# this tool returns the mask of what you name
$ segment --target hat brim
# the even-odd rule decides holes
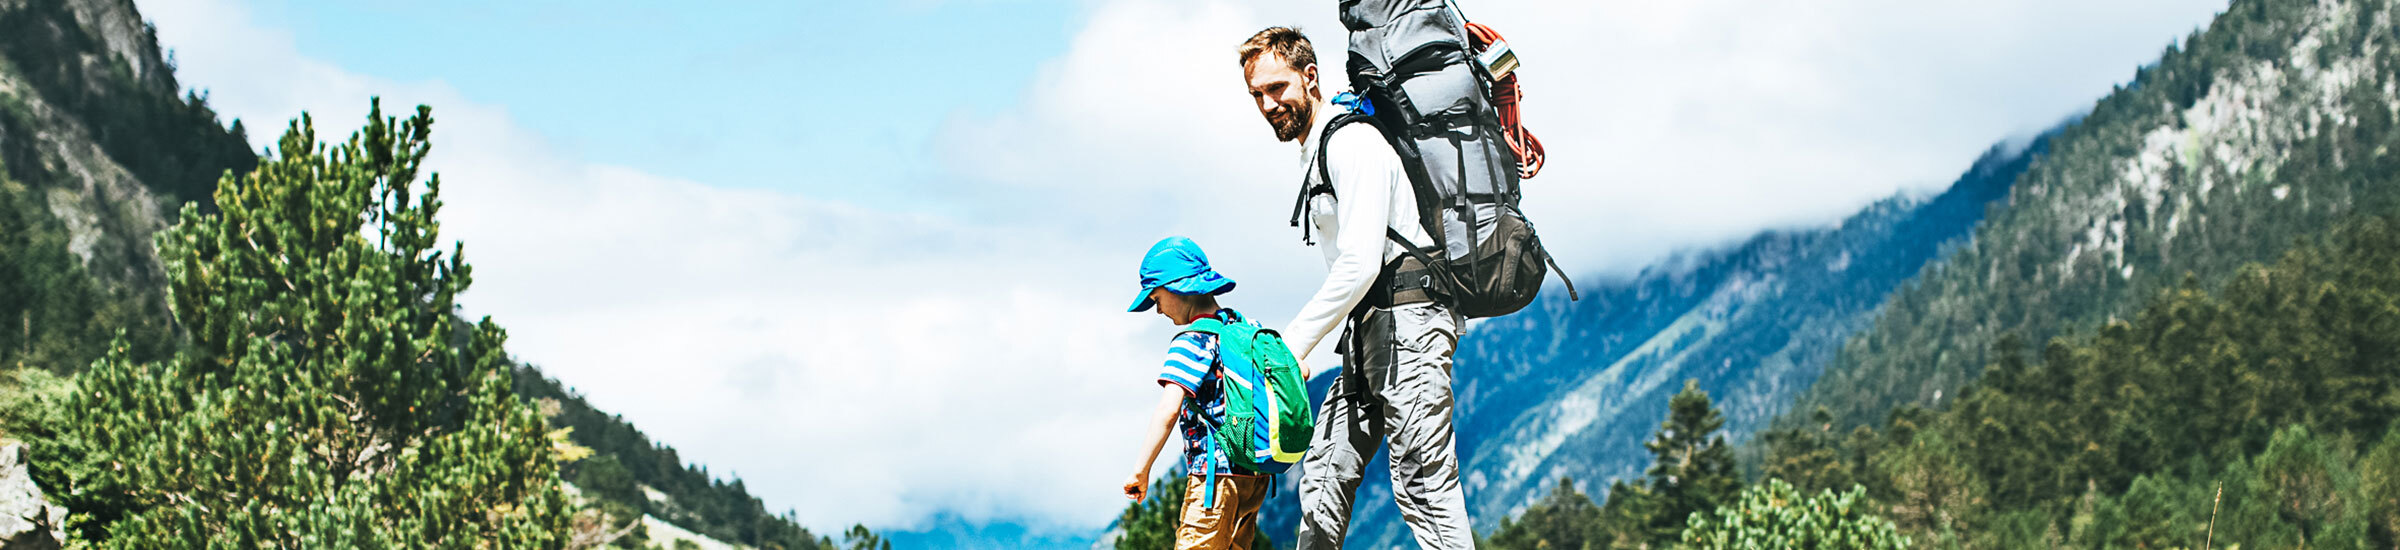
[[[1145,286],[1139,292],[1132,305],[1128,308],[1127,312],[1141,312],[1150,309],[1156,302],[1152,299],[1153,291],[1159,286]]]
[[[1235,285],[1235,281],[1212,270],[1170,282],[1162,286],[1173,292],[1190,295],[1217,295],[1231,291]]]
[[[1148,310],[1156,304],[1152,297],[1154,289],[1163,287],[1174,293],[1188,295],[1217,295],[1231,291],[1235,286],[1236,282],[1211,270],[1154,286],[1146,286],[1140,292],[1127,312],[1139,312]]]

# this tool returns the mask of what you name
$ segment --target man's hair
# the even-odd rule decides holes
[[[1299,71],[1317,62],[1313,47],[1308,39],[1295,27],[1275,26],[1260,31],[1243,43],[1238,49],[1241,66],[1247,69],[1264,53],[1272,53],[1284,59],[1292,70]]]

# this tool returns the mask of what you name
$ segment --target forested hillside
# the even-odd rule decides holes
[[[597,410],[559,381],[546,377],[538,368],[529,365],[517,367],[515,378],[518,393],[526,398],[557,404],[551,415],[553,425],[574,430],[569,436],[578,444],[594,449],[595,455],[562,468],[563,478],[577,487],[587,496],[606,501],[609,508],[637,515],[645,513],[710,538],[762,548],[806,549],[835,547],[831,539],[813,535],[789,512],[776,516],[736,478],[728,481],[712,475],[705,466],[685,462],[673,447],[655,442],[620,416]]]
[[[2061,133],[1969,243],[1895,294],[1870,328],[1849,341],[1804,401],[1764,436],[1749,490],[1823,495],[1802,524],[1822,528],[1827,515],[1864,514],[1853,535],[1873,537],[1885,520],[1912,546],[1950,548],[2389,548],[2400,542],[2400,380],[2393,353],[2400,339],[2400,159],[2394,158],[2398,53],[2390,1],[2240,0]],[[1750,504],[1717,496],[1714,518],[1696,506],[1663,512],[1656,494],[1690,489],[1654,469],[1645,481],[1614,484],[1598,504],[1564,485],[1491,536],[1497,548],[1539,548],[1565,541],[1618,549],[1665,543],[1662,526],[1683,525],[1680,542],[1707,544],[1725,531],[1717,519]]]
[[[184,95],[149,29],[125,0],[0,2],[0,366],[43,369],[59,373],[77,372],[101,355],[113,333],[125,330],[136,357],[156,358],[175,348],[176,334],[163,297],[164,278],[150,239],[185,201],[206,203],[220,173],[247,170],[256,163],[238,124],[222,127],[202,97]]]
[[[259,228],[221,219],[215,197],[221,180],[250,182],[237,196],[327,211],[362,207],[309,177],[252,175],[260,154],[248,147],[243,123],[222,124],[202,95],[183,92],[150,27],[127,0],[32,0],[0,3],[0,436],[29,442],[43,486],[75,492],[51,500],[80,506],[65,526],[85,541],[137,546],[409,540],[389,529],[408,522],[488,541],[547,541],[572,547],[613,540],[617,546],[642,546],[643,531],[626,523],[651,511],[672,525],[757,549],[831,546],[790,519],[763,513],[763,505],[738,482],[713,479],[704,468],[682,463],[671,446],[652,444],[628,423],[592,409],[529,369],[498,387],[484,386],[471,366],[445,361],[392,371],[409,383],[368,387],[321,379],[279,382],[278,402],[234,388],[213,388],[261,372],[307,373],[316,343],[257,355],[228,342],[249,342],[260,334],[191,333],[193,318],[205,315],[211,331],[281,325],[276,334],[324,331],[333,325],[296,319],[221,317],[236,300],[251,300],[253,312],[376,308],[363,302],[300,300],[278,293],[227,292],[219,278],[249,273],[231,258],[315,257],[346,244],[309,237],[282,248],[245,251],[257,242],[272,242]],[[377,471],[409,471],[424,466],[405,457],[424,447],[475,459],[476,468],[442,467],[370,483],[322,487],[329,498],[500,498],[445,507],[493,506],[527,520],[504,532],[460,529],[452,520],[400,513],[391,505],[365,505],[397,521],[353,533],[358,539],[313,538],[363,516],[333,520],[321,515],[293,514],[274,502],[307,493],[261,479],[247,484],[191,474],[241,464],[208,457],[297,457],[298,446],[257,447],[238,436],[289,430],[320,416],[282,416],[314,407],[360,408],[352,417],[374,427],[325,425],[319,451],[364,445],[352,459]],[[538,488],[446,496],[437,487],[461,481],[492,487],[533,479],[556,490],[555,461],[568,479],[608,480],[616,470],[667,495],[666,499],[576,499],[573,522],[561,523],[545,507],[563,502]],[[432,334],[452,334],[453,353],[508,360],[491,325],[452,317],[446,308],[435,318],[400,312],[375,313],[417,319],[380,337],[341,330],[349,346],[421,345]],[[178,225],[196,236],[228,223],[252,243],[232,250],[177,243],[187,271],[208,276],[188,282],[180,305],[170,310],[170,273],[153,241],[188,203],[197,217]],[[445,435],[478,425],[499,431],[524,427],[508,420],[535,408],[491,402],[494,395],[535,406],[537,397],[559,397],[548,422],[586,429],[534,439],[534,447]],[[428,292],[424,299],[445,305],[448,296],[428,289],[465,287],[436,274],[441,267],[374,282],[354,272],[363,288]],[[419,235],[417,225],[432,218],[433,206],[410,214],[403,196],[375,199],[411,220],[382,219],[371,233]],[[184,516],[191,509],[157,505],[195,495],[222,495],[262,506]],[[423,127],[381,135],[368,127],[363,152],[396,140],[424,140]],[[341,253],[362,262],[391,251],[395,262],[440,261],[409,258],[405,248]],[[223,357],[226,362],[259,364],[215,372],[180,357]],[[194,399],[241,405],[214,416],[185,408]],[[265,227],[287,213],[257,205],[246,216]],[[528,455],[482,460],[544,447],[556,455],[537,460]],[[91,460],[159,470],[94,470]],[[375,166],[405,180],[415,167]],[[360,361],[330,372],[394,366]],[[849,532],[849,541],[875,544],[872,532]],[[295,155],[293,163],[352,163]],[[285,147],[317,148],[313,136]]]
[[[2245,265],[2218,286],[2191,282],[2150,295],[2145,308],[2123,319],[2054,339],[2034,354],[2007,338],[1979,377],[1939,411],[1904,404],[1876,427],[1836,433],[1830,423],[1769,434],[1774,444],[1765,472],[1806,488],[1865,486],[1907,530],[1925,540],[1982,548],[2199,546],[2212,527],[2217,545],[2251,548],[2389,548],[2400,542],[2400,415],[2400,270],[2400,211],[2382,209],[2290,251],[2274,265]]]
[[[2392,200],[2396,190],[2381,181],[2392,117],[2395,40],[2387,1],[2244,0],[2235,2],[2209,27],[2166,49],[2159,61],[2136,72],[2133,82],[2100,101],[2082,122],[2067,128],[2010,194],[2009,205],[1976,231],[1973,242],[1894,294],[1872,327],[1850,340],[1795,412],[1825,406],[1844,427],[1876,421],[1897,404],[1937,406],[1980,371],[2004,336],[2028,346],[2136,312],[2147,298],[2196,274],[2204,282],[2222,281],[2244,263],[2271,260],[2300,240],[2320,234],[2356,211]]]
[[[1488,547],[1510,550],[1552,548],[1639,548],[1681,543],[1707,548],[2389,548],[2400,544],[2400,413],[2400,287],[2400,227],[2389,210],[2344,221],[2332,234],[2313,237],[2272,264],[2248,264],[2213,289],[2193,280],[2154,294],[2129,319],[2066,335],[2027,355],[2015,341],[1994,352],[1995,361],[1941,410],[1904,405],[1876,426],[1841,430],[1821,408],[1808,426],[1769,431],[1760,476],[1736,498],[1730,458],[1712,449],[1722,438],[1677,443],[1716,431],[1704,395],[1687,391],[1644,448],[1655,456],[1645,477],[1616,481],[1596,500],[1563,479],[1544,498],[1491,531]],[[1701,471],[1689,464],[1721,464]]]

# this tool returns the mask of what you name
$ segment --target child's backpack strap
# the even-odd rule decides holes
[[[1221,337],[1230,325],[1214,317],[1202,317],[1193,321],[1182,329],[1185,333],[1201,333]]]
[[[1210,418],[1191,397],[1186,397],[1186,406],[1195,412],[1201,423],[1210,433],[1203,439],[1204,469],[1203,508],[1215,508],[1216,482],[1219,456],[1222,452],[1218,442],[1216,419]],[[1184,327],[1184,332],[1207,334],[1217,338],[1218,356],[1212,360],[1210,367],[1212,371],[1221,368],[1223,348],[1223,333],[1229,327],[1223,322],[1213,317],[1204,317],[1195,320]]]

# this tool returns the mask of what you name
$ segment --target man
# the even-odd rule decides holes
[[[1424,269],[1386,236],[1390,231],[1414,242],[1434,242],[1419,222],[1414,195],[1401,158],[1373,125],[1351,123],[1324,137],[1326,123],[1342,111],[1323,93],[1312,44],[1294,28],[1272,27],[1259,32],[1238,48],[1249,92],[1279,141],[1301,143],[1304,179],[1304,240],[1322,248],[1330,270],[1318,291],[1281,333],[1296,356],[1305,357],[1345,320],[1349,325],[1336,348],[1347,366],[1323,403],[1300,489],[1302,512],[1299,550],[1333,550],[1341,547],[1365,464],[1388,439],[1394,498],[1421,548],[1470,550],[1474,542],[1460,482],[1452,419],[1451,358],[1462,319],[1400,275]],[[1326,147],[1322,172],[1316,164],[1317,147]]]

